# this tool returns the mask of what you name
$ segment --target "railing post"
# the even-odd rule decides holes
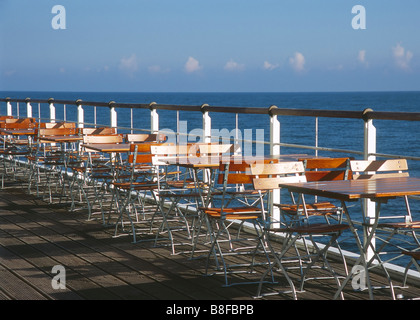
[[[30,102],[30,98],[26,98],[25,101],[26,102],[27,116],[28,118],[32,118],[32,107]]]
[[[48,101],[49,105],[50,115],[50,122],[53,122],[54,123],[56,119],[56,111],[53,101],[55,100],[52,98],[51,97]]]
[[[12,107],[11,100],[10,98],[6,98],[6,108],[7,116],[11,116],[13,115],[12,112]]]
[[[211,117],[209,116],[209,112],[204,108],[208,107],[208,104],[203,104],[201,107],[202,115],[203,113],[202,120],[203,132],[202,141],[205,143],[211,143]]]
[[[373,120],[368,118],[368,113],[374,111],[371,109],[366,109],[363,111],[364,127],[364,160],[376,160],[375,152],[376,154],[376,129],[373,124]],[[363,207],[366,221],[369,225],[373,223],[376,215],[376,203],[369,199],[363,199]],[[373,249],[372,247],[368,247],[366,258],[368,262],[373,256],[373,251],[375,247],[375,235],[372,238]],[[372,229],[367,227],[368,228],[364,228],[364,240],[368,237]]]
[[[158,114],[156,109],[152,106],[156,105],[156,102],[153,102],[149,104],[151,119],[151,133],[153,134],[157,134],[159,131],[159,114]]]
[[[82,104],[81,105],[82,101],[83,100],[79,99],[76,101],[77,109],[77,114],[78,128],[83,128],[84,126],[84,110]]]
[[[108,105],[109,105],[110,111],[110,127],[117,128],[118,123],[117,122],[117,112],[116,112],[114,104],[115,104],[115,101],[110,101]]]
[[[280,122],[277,117],[272,111],[278,107],[273,105],[269,107],[270,123],[270,155],[275,156],[280,154]],[[270,212],[272,212],[271,220],[279,223],[273,223],[271,227],[277,228],[275,227],[280,227],[280,211],[278,207],[273,205],[275,203],[280,203],[281,199],[280,195],[281,193],[280,189],[273,190],[269,205],[270,207]]]

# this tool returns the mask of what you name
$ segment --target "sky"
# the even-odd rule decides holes
[[[339,91],[420,91],[420,0],[168,0],[0,0],[0,91],[85,91],[116,92],[296,92]]]

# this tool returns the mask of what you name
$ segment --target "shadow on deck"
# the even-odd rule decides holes
[[[0,300],[79,300],[168,300],[163,306],[172,306],[171,301],[218,301],[236,300],[265,305],[262,300],[291,300],[291,294],[280,294],[266,297],[262,299],[253,299],[257,289],[257,284],[223,287],[224,279],[222,275],[205,276],[205,259],[190,259],[187,253],[172,255],[168,246],[154,246],[153,240],[133,244],[131,236],[112,237],[114,229],[104,227],[101,220],[87,220],[86,211],[69,211],[65,205],[48,204],[42,200],[27,194],[26,190],[16,185],[6,183],[6,188],[0,191]],[[298,294],[298,298],[304,300],[330,300],[336,291],[335,281],[315,280],[305,285],[305,292]],[[54,289],[51,282],[57,274],[52,272],[52,268],[58,264],[65,268],[66,289]],[[367,292],[354,291],[349,284],[345,289],[345,298],[352,300],[368,300]],[[420,287],[411,286],[403,289],[397,288],[396,293],[408,299],[420,296]],[[253,274],[238,274],[236,280],[260,279],[260,271]],[[390,299],[389,291],[385,289],[375,290],[375,299]],[[386,280],[375,275],[374,283],[383,284]],[[341,264],[335,263],[336,270],[341,269]]]

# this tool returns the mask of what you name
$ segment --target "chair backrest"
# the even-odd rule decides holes
[[[307,181],[319,181],[342,180],[352,179],[352,173],[350,169],[350,158],[309,158],[307,159],[299,159],[299,161],[302,161],[307,172],[305,172]]]
[[[52,122],[49,122],[45,123],[40,123],[40,128],[43,129],[50,129],[67,128],[76,128],[76,123],[72,122],[56,122],[58,123]]]
[[[274,162],[279,162],[275,159],[254,159],[241,159],[233,159],[228,162],[222,162],[219,167],[219,172],[217,180],[217,184],[241,184],[243,185],[248,184],[253,184],[252,178],[256,176],[250,173],[250,165],[254,165],[262,166],[269,163]]]
[[[253,183],[254,189],[259,190],[268,190],[279,189],[279,183],[291,183],[306,182],[305,169],[302,161],[292,161],[290,162],[283,162],[263,164],[259,163],[250,165],[251,174],[257,177],[253,178]]]
[[[15,117],[11,116],[0,116],[0,120],[3,121],[7,119],[12,119]]]
[[[208,143],[210,144],[198,144],[198,149],[201,157],[202,156],[222,155],[226,154],[231,155],[234,151],[234,145],[232,144],[214,144]]]
[[[152,160],[154,165],[167,165],[167,163],[163,161],[166,158],[182,156],[188,157],[186,156],[196,155],[196,150],[194,146],[188,145],[171,145],[165,144],[159,146],[155,145],[151,145],[151,154],[153,155]]]
[[[85,135],[81,138],[83,138],[83,144],[98,144],[117,143],[122,143],[123,141],[123,135],[121,134],[114,134],[112,135]]]
[[[119,134],[115,134],[117,135],[83,135],[82,138],[83,144],[99,144],[118,143],[122,143],[123,141],[123,135]],[[89,153],[96,153],[99,151],[84,147],[84,150]]]
[[[66,128],[60,127],[62,128],[42,128],[37,130],[37,133],[38,137],[52,136],[56,135],[59,136],[74,135],[78,133],[77,132],[76,128]]]
[[[154,144],[145,143],[135,144],[137,143],[133,143],[130,145],[130,149],[128,157],[128,161],[129,163],[140,164],[152,164],[152,156],[153,158],[152,149],[152,145],[153,147],[160,146],[164,146],[168,145],[164,143],[160,144],[152,143]]]
[[[36,127],[36,123],[34,122],[24,121],[26,122],[14,122],[10,123],[8,122],[4,122],[0,123],[0,128],[7,129],[32,129]]]
[[[126,141],[129,143],[151,142],[155,142],[162,143],[166,141],[167,140],[167,136],[163,134],[127,134],[126,137]]]
[[[80,134],[83,135],[111,135],[116,134],[116,128],[112,127],[100,127],[96,128],[80,128]]]
[[[353,179],[376,179],[392,177],[405,177],[409,176],[408,167],[406,159],[390,159],[386,160],[354,160],[350,161],[350,168],[353,173]]]
[[[7,123],[32,123],[36,122],[35,118],[6,118],[5,121]]]

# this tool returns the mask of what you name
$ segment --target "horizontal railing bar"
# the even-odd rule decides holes
[[[420,121],[420,112],[389,112],[375,111],[368,109],[361,111],[330,110],[312,109],[278,108],[274,106],[266,107],[232,107],[201,105],[202,106],[192,105],[179,105],[151,103],[145,104],[118,103],[113,101],[107,102],[97,102],[78,100],[68,100],[42,99],[32,99],[28,98],[24,99],[1,98],[0,101],[5,102],[22,102],[45,103],[53,103],[71,105],[81,105],[101,107],[129,108],[138,109],[155,109],[168,110],[214,112],[246,114],[262,114],[282,116],[295,116],[318,117],[344,118],[361,119],[366,120],[370,119],[385,120],[393,120]]]
[[[316,147],[304,145],[291,144],[285,143],[278,143],[275,145],[279,145],[285,147],[289,147],[305,149],[317,150],[321,151],[338,152],[355,154],[362,155],[365,153],[361,151],[348,150],[346,149],[339,149],[324,147]]]
[[[298,116],[321,117],[327,117],[342,118],[346,118],[363,119],[364,111],[349,111],[331,110],[309,109],[276,108],[272,108],[270,112],[274,115],[283,116]]]
[[[410,160],[420,160],[420,157],[411,156],[403,155],[388,154],[380,153],[372,153],[368,155],[371,156],[375,156],[385,158],[405,159]]]
[[[370,111],[372,112],[367,112],[365,115],[367,119],[384,120],[395,120],[414,121],[420,121],[420,113],[416,112],[388,112]]]

